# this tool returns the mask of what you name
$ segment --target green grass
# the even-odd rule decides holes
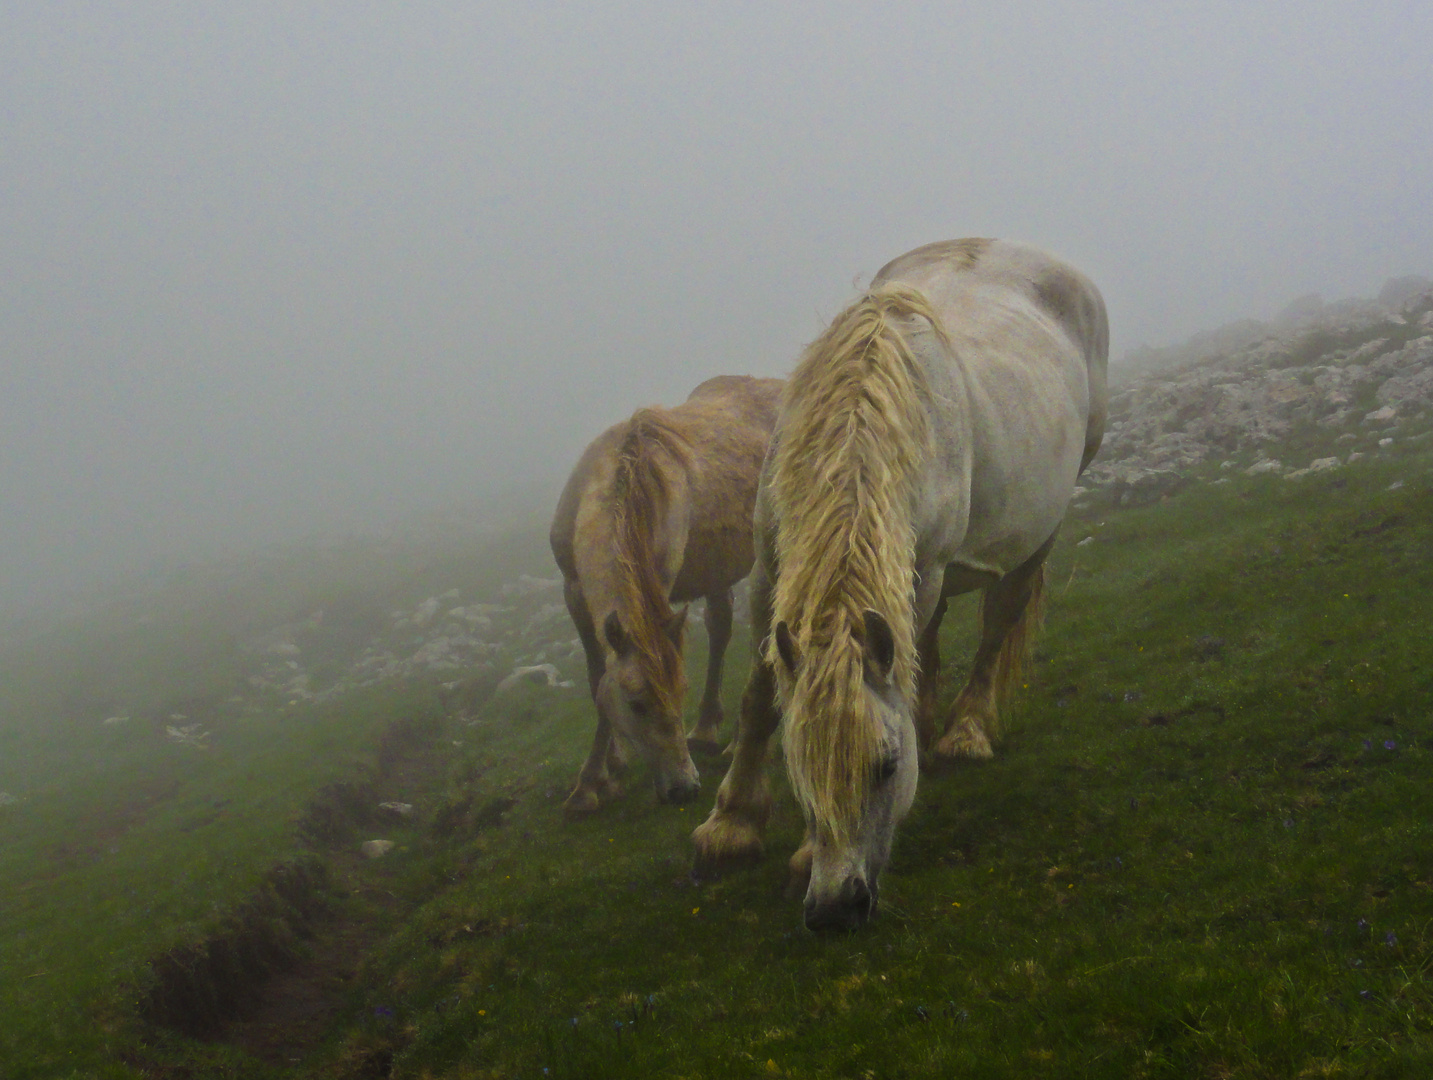
[[[370,964],[366,989],[316,1075],[343,1075],[359,1047],[390,1045],[396,1076],[554,1076],[1421,1076],[1433,1065],[1433,865],[1433,799],[1426,784],[1433,747],[1433,677],[1427,542],[1433,515],[1425,458],[1295,483],[1269,478],[1194,489],[1157,507],[1070,525],[1070,540],[1097,535],[1092,545],[1064,544],[1052,568],[1052,608],[1039,662],[996,761],[925,779],[884,881],[881,919],[852,937],[816,938],[799,929],[799,903],[783,896],[784,858],[799,838],[791,803],[783,802],[769,833],[771,856],[756,870],[694,889],[686,879],[687,831],[710,803],[715,774],[696,813],[656,807],[644,791],[599,820],[561,827],[554,799],[526,798],[505,830],[468,853],[468,877],[429,902]],[[575,755],[531,770],[535,790],[562,789]],[[585,704],[553,707],[546,730],[581,735]],[[949,655],[969,655],[969,619],[950,629]],[[1416,463],[1423,478],[1385,492]],[[515,764],[491,783],[514,783],[524,771]],[[545,744],[534,741],[517,760],[536,761]]]
[[[321,718],[263,718],[226,758],[132,761],[122,776],[135,792],[180,776],[185,787],[125,832],[108,858],[64,867],[42,900],[4,891],[0,918],[29,920],[23,940],[0,957],[7,1013],[23,1020],[0,1035],[4,1076],[141,1075],[116,1057],[142,1043],[153,1075],[362,1077],[1423,1077],[1433,1069],[1433,619],[1433,461],[1428,442],[1402,440],[1378,459],[1296,481],[1236,476],[1134,511],[1092,510],[1071,519],[1051,564],[1049,614],[1038,655],[993,761],[924,778],[883,880],[880,918],[855,935],[813,937],[800,927],[800,901],[784,896],[786,857],[799,840],[799,821],[775,766],[779,796],[762,865],[711,884],[690,883],[688,834],[709,808],[723,766],[703,762],[703,797],[688,809],[656,806],[639,769],[627,797],[595,819],[565,826],[558,810],[591,736],[591,706],[582,691],[523,690],[468,723],[449,722],[443,767],[411,791],[421,818],[389,833],[400,848],[372,870],[403,906],[350,989],[327,1041],[291,1072],[245,1061],[238,1052],[143,1029],[124,1009],[120,989],[157,945],[200,930],[212,905],[238,901],[269,863],[290,851],[297,806],[329,776],[357,767],[380,718],[427,705],[365,696]],[[47,828],[25,849],[39,797],[0,818],[0,882],[28,874],[54,836]],[[516,798],[502,827],[438,835],[432,822],[462,795]],[[957,662],[972,651],[972,604],[960,603],[949,615],[943,654]],[[183,831],[221,790],[243,791],[252,806]],[[42,964],[60,973],[40,1006],[21,977]],[[733,716],[746,663],[731,663],[726,702]],[[948,696],[963,673],[950,663]]]

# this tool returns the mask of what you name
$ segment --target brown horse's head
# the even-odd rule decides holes
[[[658,798],[664,802],[685,803],[699,792],[699,775],[689,756],[682,721],[682,707],[687,687],[683,653],[686,607],[661,619],[637,618],[627,627],[615,610],[608,614],[602,626],[607,649],[606,668],[596,692],[598,703],[621,739],[637,748],[652,768]]]

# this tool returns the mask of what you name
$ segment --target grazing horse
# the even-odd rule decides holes
[[[752,514],[758,477],[775,419],[782,381],[723,375],[698,385],[686,402],[671,409],[643,408],[599,436],[586,450],[562,492],[549,539],[563,578],[566,603],[583,645],[598,722],[592,749],[563,808],[569,818],[591,813],[621,792],[617,779],[626,766],[626,747],[634,744],[652,766],[659,800],[685,803],[698,792],[698,777],[683,736],[682,711],[687,685],[683,656],[686,608],[671,608],[704,596],[709,652],[706,685],[690,748],[714,752],[723,714],[719,699],[723,657],[732,629],[732,586],[748,574],[753,561]]]
[[[1032,247],[1004,241],[968,239],[928,245],[895,259],[807,350],[789,381],[759,489],[755,518],[757,560],[750,584],[754,662],[744,695],[733,761],[708,818],[693,834],[698,875],[758,856],[770,802],[764,771],[768,740],[784,714],[783,744],[790,783],[807,821],[807,838],[791,861],[793,885],[805,889],[804,918],[809,929],[855,928],[870,918],[897,824],[913,803],[921,750],[933,761],[990,757],[1000,694],[1013,683],[1037,610],[1045,561],[1079,475],[1100,447],[1106,413],[1107,317],[1099,290],[1077,270]],[[971,674],[940,730],[935,726],[939,628],[948,596],[982,589],[982,635]]]

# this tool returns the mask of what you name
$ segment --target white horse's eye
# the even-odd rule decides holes
[[[893,755],[880,761],[876,768],[876,778],[878,783],[883,783],[890,780],[895,774],[898,768],[899,762],[897,757]]]

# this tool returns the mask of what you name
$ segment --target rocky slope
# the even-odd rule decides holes
[[[1241,468],[1250,473],[1278,473],[1294,480],[1308,472],[1343,466],[1398,439],[1425,435],[1433,408],[1433,289],[1406,298],[1395,311],[1374,301],[1344,303],[1331,319],[1323,308],[1316,318],[1286,331],[1267,326],[1268,333],[1233,350],[1199,357],[1124,379],[1115,385],[1103,448],[1082,479],[1081,495],[1100,491],[1120,506],[1154,500],[1195,479],[1218,479],[1217,470]]]

